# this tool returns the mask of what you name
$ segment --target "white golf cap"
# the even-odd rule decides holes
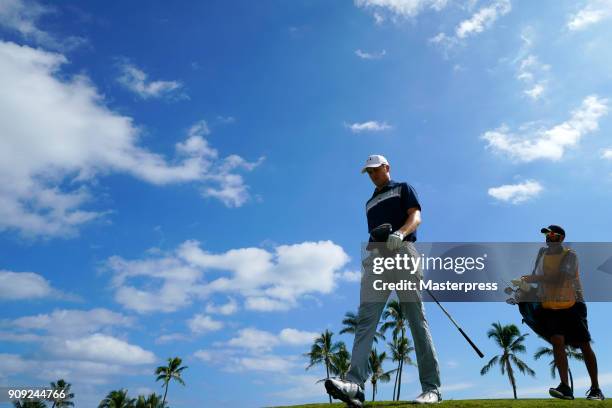
[[[367,168],[375,168],[380,166],[384,164],[388,165],[389,164],[387,160],[384,156],[380,155],[370,155],[366,161],[365,166],[362,168],[361,173],[365,173]]]

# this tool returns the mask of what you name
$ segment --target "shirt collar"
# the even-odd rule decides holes
[[[398,183],[392,180],[390,180],[386,185],[379,190],[375,187],[374,191],[374,195],[376,195],[381,193],[393,187],[398,184]]]

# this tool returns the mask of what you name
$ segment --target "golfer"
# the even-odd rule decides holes
[[[566,351],[566,345],[570,345],[581,349],[586,367],[591,381],[591,386],[587,393],[587,400],[603,400],[604,396],[599,387],[596,356],[590,344],[591,336],[588,329],[587,316],[587,310],[584,300],[579,275],[577,254],[562,244],[565,238],[565,230],[556,224],[541,229],[546,239],[547,247],[540,250],[536,262],[535,273],[521,278],[525,282],[538,284],[539,299],[541,303],[541,308],[537,314],[537,319],[541,322],[544,329],[550,336],[549,340],[553,347],[554,361],[559,373],[561,383],[555,388],[550,388],[549,392],[552,397],[563,399],[574,399],[572,390],[568,384],[568,363]]]
[[[393,232],[388,238],[386,245],[388,250],[406,252],[416,259],[419,255],[414,245],[417,238],[416,230],[421,222],[421,208],[415,190],[406,183],[399,183],[391,180],[389,164],[385,157],[376,154],[368,157],[361,173],[367,172],[376,189],[366,204],[366,211],[369,231],[387,222],[393,226]],[[333,397],[347,403],[349,407],[362,407],[364,399],[364,385],[369,376],[368,361],[375,333],[390,291],[380,292],[380,298],[375,301],[368,299],[366,293],[371,293],[372,289],[364,287],[371,283],[364,272],[362,276],[358,322],[352,352],[351,366],[345,380],[334,378],[325,381],[326,391]],[[408,320],[415,347],[422,393],[413,401],[420,404],[441,402],[439,365],[426,318],[420,292],[414,290],[407,294],[399,290],[398,295],[404,317]],[[422,276],[422,271],[419,267],[418,275]]]

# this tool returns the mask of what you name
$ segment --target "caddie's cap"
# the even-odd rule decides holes
[[[387,160],[384,156],[380,155],[370,155],[361,171],[361,173],[365,173],[367,168],[375,168],[380,166],[384,164],[388,165],[389,164]]]
[[[541,233],[547,234],[547,233],[551,232],[560,234],[564,236],[565,236],[565,232],[563,228],[557,225],[551,225],[547,227],[541,229]]]

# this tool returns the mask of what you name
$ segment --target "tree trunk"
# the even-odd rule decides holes
[[[515,379],[513,373],[513,371],[509,359],[507,362],[507,370],[509,379],[513,389],[513,394],[515,401],[517,398],[516,386]]]
[[[375,401],[376,388],[376,384],[374,381],[372,384],[372,401]]]
[[[398,368],[396,372],[395,380],[394,385],[393,396],[392,400],[395,400],[396,391],[398,382],[399,370],[399,365],[401,362],[401,360],[398,364]]]
[[[325,360],[326,366],[326,379],[329,379],[329,363],[327,359]],[[330,405],[332,402],[332,398],[330,394],[328,394],[329,400]]]
[[[166,406],[165,405],[166,398],[168,390],[169,385],[169,381],[167,381],[166,384],[165,390],[162,402],[162,407]]]
[[[572,392],[572,394],[574,390],[574,386],[572,373],[568,363],[568,375],[569,373],[570,384]]]
[[[400,367],[398,384],[397,395],[397,401],[399,401],[400,397],[401,387],[401,383],[403,368],[403,363],[404,365],[403,357],[402,360],[400,362]]]

